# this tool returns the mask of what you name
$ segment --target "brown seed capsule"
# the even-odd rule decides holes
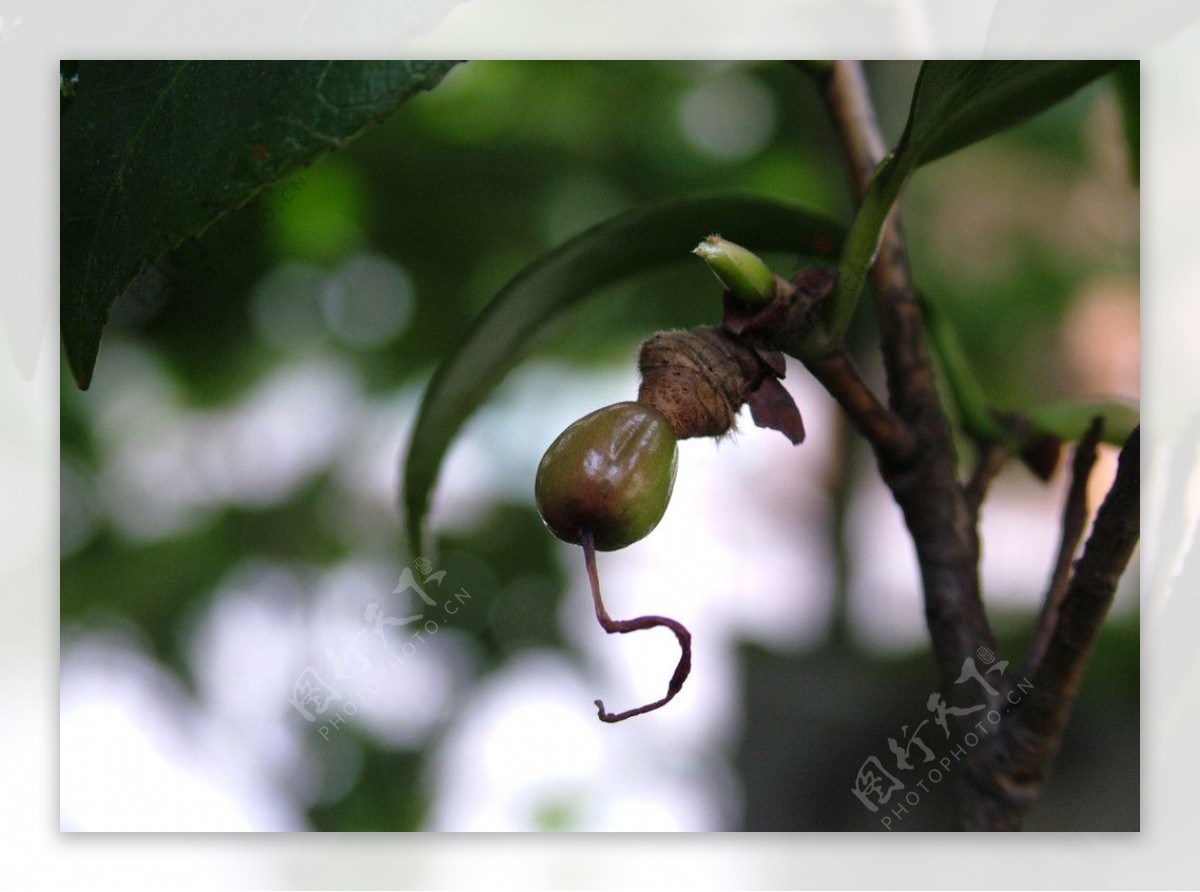
[[[722,436],[734,426],[736,416],[747,395],[746,373],[735,352],[716,329],[697,329],[692,331],[662,332],[643,342],[639,358],[642,381],[639,390],[639,401],[654,407],[666,417],[679,438]]]
[[[804,440],[803,422],[792,398],[779,382],[786,369],[783,355],[776,349],[720,327],[701,327],[690,330],[659,333],[643,343],[638,361],[642,377],[638,400],[664,414],[679,439],[723,436],[734,428],[741,405],[749,404],[755,425],[779,430],[794,444]]]

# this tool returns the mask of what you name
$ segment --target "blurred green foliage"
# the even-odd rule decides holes
[[[163,300],[147,305],[128,296],[114,311],[92,385],[99,391],[126,344],[149,351],[163,385],[193,412],[227,410],[279,365],[299,357],[333,357],[352,368],[368,394],[382,401],[414,390],[506,279],[539,254],[595,222],[647,201],[718,189],[744,189],[806,204],[846,221],[851,203],[836,140],[817,96],[804,75],[785,63],[473,62],[455,68],[438,88],[190,241],[158,264],[168,284]],[[1131,281],[1136,301],[1138,198],[1110,153],[1121,132],[1111,87],[1101,81],[1037,119],[919,171],[905,193],[905,218],[917,281],[936,296],[959,331],[989,395],[1003,407],[1072,394],[1081,386],[1062,357],[1058,326],[1080,294],[1098,281]],[[249,555],[316,570],[355,555],[407,563],[395,517],[375,536],[356,538],[331,502],[339,492],[331,470],[319,471],[280,503],[223,503],[192,524],[150,541],[124,534],[105,511],[105,467],[114,444],[98,428],[95,392],[78,393],[63,362],[61,417],[64,530],[61,583],[62,632],[131,622],[145,634],[157,659],[188,680],[188,641],[221,579]],[[469,671],[481,677],[524,649],[547,645],[568,649],[555,615],[565,581],[529,497],[485,506],[472,528],[442,537],[440,565],[457,584],[495,597],[455,626],[479,655]],[[295,347],[263,335],[295,318],[255,318],[255,288],[285,263],[328,276],[360,250],[395,261],[411,282],[411,315],[395,336],[366,347],[323,334]],[[746,695],[751,698],[740,748],[750,825],[780,827],[778,765],[763,757],[815,727],[798,712],[781,721],[779,710],[796,701],[791,671],[761,663],[832,660],[860,680],[892,672],[898,702],[921,707],[932,673],[921,655],[882,668],[880,656],[837,648],[822,657],[747,653]],[[710,274],[699,261],[678,271],[644,278],[585,306],[537,355],[584,367],[633,362],[636,341],[659,329],[712,322],[719,312]],[[345,738],[362,753],[358,782],[308,813],[313,827],[329,830],[413,829],[425,820],[430,793],[419,781],[437,734],[422,748],[388,748],[351,726]],[[1084,691],[1104,714],[1137,720],[1136,621],[1103,640]],[[898,135],[917,64],[881,63],[867,67],[886,131]],[[869,753],[886,739],[895,710],[873,717],[849,683],[831,709]],[[761,103],[767,123],[757,142],[726,144],[705,130],[705,120],[732,104]],[[789,788],[818,816],[854,805],[840,769],[829,789]],[[869,313],[860,307],[852,340],[871,367],[874,337]],[[571,809],[546,806],[545,827],[569,825]],[[1120,761],[1137,769],[1135,733]],[[188,300],[173,300],[171,283],[187,283]],[[767,258],[782,272],[796,261],[780,256]],[[723,131],[740,133],[736,106]],[[92,512],[75,530],[75,512]]]
[[[61,278],[61,332],[64,351],[82,388],[90,382],[101,333],[116,296],[132,287],[143,291],[154,280],[143,275],[148,263],[189,236],[203,231],[213,220],[255,196],[260,189],[345,141],[416,93],[438,84],[453,61],[231,61],[220,64],[191,60],[100,61],[64,62],[60,68]]]

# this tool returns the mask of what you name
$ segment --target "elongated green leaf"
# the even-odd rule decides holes
[[[528,351],[535,336],[555,318],[598,289],[632,275],[675,262],[697,262],[690,253],[699,240],[714,231],[756,251],[791,250],[804,254],[839,250],[844,229],[840,225],[804,208],[763,198],[735,195],[689,198],[629,211],[598,225],[530,264],[503,288],[481,314],[459,345],[434,373],[420,408],[405,461],[403,498],[408,539],[414,555],[421,552],[423,523],[442,460],[457,432],[500,380]],[[714,291],[714,319],[719,313]]]
[[[1100,440],[1120,447],[1140,423],[1139,405],[1126,400],[1114,398],[1094,398],[1060,402],[1036,407],[1025,413],[1036,432],[1051,435],[1065,441],[1076,441],[1082,438],[1097,416],[1105,420]]]
[[[1117,61],[930,61],[923,64],[915,87],[907,124],[896,151],[897,156],[911,156],[911,161],[901,161],[904,168],[930,162],[1034,116],[1070,96],[1082,87],[1116,67]]]
[[[339,146],[371,122],[383,118],[416,92],[436,86],[454,62],[192,62],[147,61],[64,63],[60,104],[61,324],[64,348],[77,383],[87,388],[111,305],[148,263],[300,166]]]
[[[1117,61],[925,61],[918,76],[905,129],[894,150],[879,164],[847,237],[846,249],[839,264],[839,288],[822,313],[834,343],[844,334],[878,247],[883,225],[906,180],[915,168],[1037,115],[1116,67]]]
[[[1059,441],[1073,442],[1080,440],[1098,415],[1104,419],[1101,441],[1121,446],[1140,422],[1138,406],[1130,401],[1114,398],[1094,398],[1067,400],[1018,412],[1028,423],[1028,431],[1003,423],[1004,413],[996,412],[987,398],[953,326],[927,294],[919,293],[921,308],[928,335],[948,384],[963,430],[979,444],[1001,444],[1017,453],[1032,446],[1041,438],[1053,437],[1056,456]],[[1054,467],[1052,462],[1043,476],[1047,476]]]

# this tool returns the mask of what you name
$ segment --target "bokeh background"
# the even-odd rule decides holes
[[[787,377],[810,434],[800,448],[751,425],[725,442],[684,442],[672,507],[652,537],[599,560],[612,614],[667,613],[690,625],[696,646],[693,676],[668,709],[613,727],[595,721],[594,697],[617,709],[659,696],[678,653],[666,633],[605,637],[592,618],[580,553],[545,532],[532,505],[532,476],[543,449],[575,417],[636,393],[636,344],[655,330],[714,321],[719,291],[698,260],[602,293],[570,317],[497,391],[454,446],[434,499],[435,555],[407,554],[397,512],[400,461],[425,381],[488,299],[524,264],[590,225],[643,202],[705,190],[742,189],[805,202],[845,220],[852,209],[835,139],[811,85],[784,63],[502,62],[459,65],[439,87],[162,260],[148,288],[128,293],[113,311],[90,392],[76,391],[63,364],[61,416],[61,826],[81,830],[881,830],[850,790],[866,757],[889,761],[887,739],[922,720],[934,684],[911,545],[865,448],[798,365]],[[1101,81],[1040,118],[937,163],[916,175],[903,200],[916,280],[946,306],[994,402],[1011,408],[1069,395],[1139,395],[1138,210],[1111,85]],[[1137,829],[1139,762],[1137,566],[1125,578],[1032,829]],[[1015,464],[1003,473],[983,512],[984,584],[990,613],[1013,662],[1019,661],[1056,548],[1062,477],[1044,486]],[[899,135],[918,65],[876,62],[867,67],[886,136]],[[913,807],[897,829],[949,829],[954,822],[948,782]],[[341,696],[310,722],[292,703],[310,668]],[[422,559],[446,574],[427,586],[439,608],[394,590],[405,568],[424,578]],[[876,336],[867,311],[854,327],[855,350],[877,383]],[[431,613],[437,629],[413,642],[410,626],[372,626],[370,605],[389,618]],[[1115,457],[1106,451],[1093,482],[1093,504],[1110,481]],[[797,258],[770,258],[785,273]]]

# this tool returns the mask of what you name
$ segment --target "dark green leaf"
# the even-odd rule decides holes
[[[64,73],[60,123],[61,285],[61,328],[67,359],[81,388],[89,385],[103,327],[113,302],[153,260],[298,167],[343,144],[366,125],[387,115],[413,94],[436,85],[454,62],[150,62],[79,62]]]
[[[915,87],[907,125],[895,152],[905,169],[934,160],[1030,118],[1063,100],[1116,66],[1116,61],[930,61],[923,64]]]
[[[1140,423],[1140,411],[1138,405],[1122,399],[1112,398],[1091,399],[1065,401],[1036,407],[1025,413],[1036,432],[1052,435],[1064,441],[1073,442],[1081,439],[1098,415],[1105,421],[1100,440],[1120,447]]]
[[[1135,184],[1140,182],[1140,63],[1135,61],[1121,63],[1114,72],[1114,77],[1117,94],[1122,110],[1122,125],[1128,151],[1131,177]]]
[[[437,369],[427,389],[412,434],[404,469],[404,507],[408,538],[414,555],[421,552],[423,523],[442,460],[459,429],[505,375],[531,347],[535,336],[558,316],[598,289],[634,274],[675,262],[699,263],[690,253],[699,239],[716,232],[753,250],[837,255],[843,236],[842,226],[804,208],[757,197],[738,195],[688,198],[629,211],[596,226],[528,265],[497,294],[456,348]],[[719,299],[714,287],[713,318],[719,315]]]
[[[1027,119],[1056,104],[1117,66],[1116,61],[929,61],[921,65],[905,129],[894,150],[879,164],[847,237],[846,250],[838,265],[839,288],[822,313],[835,341],[844,333],[878,248],[883,225],[907,178],[917,166],[928,163]]]

